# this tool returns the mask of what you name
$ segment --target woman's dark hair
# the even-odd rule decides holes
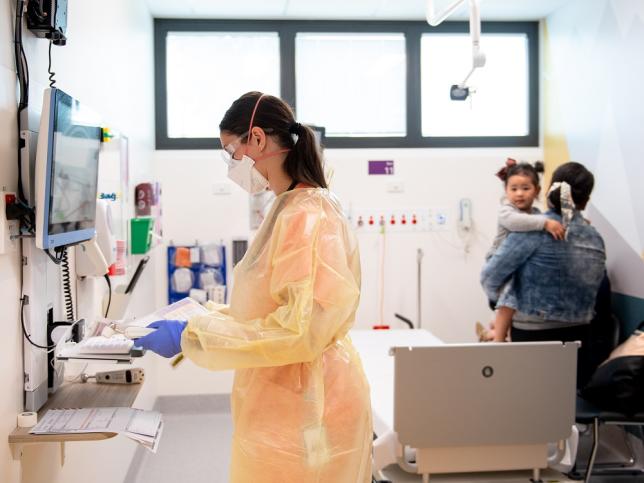
[[[506,187],[511,176],[519,175],[529,177],[536,188],[540,187],[540,176],[544,171],[544,166],[542,162],[538,161],[533,165],[526,162],[522,162],[508,166],[497,173],[504,183]]]
[[[257,106],[257,101],[263,93],[253,91],[243,95],[234,102],[225,114],[219,125],[220,131],[226,131],[238,136],[244,136],[242,142],[246,144],[248,130],[253,110],[257,107],[252,127],[261,127],[267,135],[272,136],[281,147],[290,149],[284,163],[284,170],[295,182],[308,184],[315,187],[328,188],[324,173],[322,159],[314,133],[309,127],[296,123],[293,111],[287,103],[277,97],[265,94]]]
[[[576,162],[568,162],[557,168],[553,173],[551,183],[561,182],[565,182],[569,184],[571,188],[571,195],[577,209],[581,210],[585,208],[589,200],[594,187],[594,175],[581,164]],[[555,212],[561,214],[561,199],[560,188],[552,191],[548,197],[548,202]]]

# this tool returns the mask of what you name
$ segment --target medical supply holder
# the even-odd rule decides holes
[[[227,297],[227,277],[226,248],[223,243],[202,245],[198,244],[192,245],[169,245],[167,251],[168,281],[168,303],[174,303],[186,297],[190,296],[190,289],[204,289],[205,287],[200,286],[200,277],[204,272],[213,271],[217,273],[222,281],[226,291]],[[186,291],[178,291],[173,288],[173,277],[176,271],[183,268],[188,269],[192,274],[192,280],[191,287]],[[216,249],[219,253],[219,263],[207,263],[204,259],[204,249]],[[178,250],[189,250],[191,254],[191,264],[176,264]]]

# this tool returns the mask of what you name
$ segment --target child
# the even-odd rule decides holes
[[[486,259],[492,257],[500,245],[511,232],[521,232],[545,230],[558,240],[562,240],[565,234],[565,230],[562,224],[541,214],[540,210],[532,205],[539,195],[540,189],[539,174],[544,172],[543,163],[537,162],[534,166],[528,163],[518,163],[509,157],[506,166],[496,174],[505,183],[505,197],[499,210],[497,235],[490,250],[487,255]],[[509,307],[502,306],[497,308],[495,322],[491,325],[491,329],[487,331],[477,322],[477,333],[482,341],[504,342],[506,338],[515,310]],[[508,288],[508,284],[504,290]]]

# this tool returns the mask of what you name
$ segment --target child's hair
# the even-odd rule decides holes
[[[544,173],[544,165],[541,161],[537,161],[534,165],[526,162],[517,163],[509,157],[506,166],[497,173],[497,176],[503,181],[505,186],[507,186],[509,180],[512,176],[519,175],[529,177],[536,188],[540,187],[540,175]]]
[[[565,182],[570,185],[572,198],[578,210],[583,210],[588,202],[594,187],[594,177],[592,173],[585,168],[582,164],[575,162],[568,162],[558,167],[554,172],[552,178],[552,183],[561,182]],[[561,214],[561,200],[560,189],[558,188],[550,193],[548,200],[554,211]]]

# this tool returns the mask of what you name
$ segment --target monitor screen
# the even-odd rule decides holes
[[[93,228],[95,223],[98,164],[98,156],[101,139],[101,128],[91,125],[90,119],[84,119],[79,103],[58,90],[54,119],[52,155],[52,175],[50,196],[49,231],[50,235]]]
[[[91,239],[95,232],[95,226],[99,154],[102,138],[102,130],[96,116],[85,108],[76,100],[59,89],[53,88],[45,91],[36,159],[36,243],[39,248],[47,249],[71,245]]]

